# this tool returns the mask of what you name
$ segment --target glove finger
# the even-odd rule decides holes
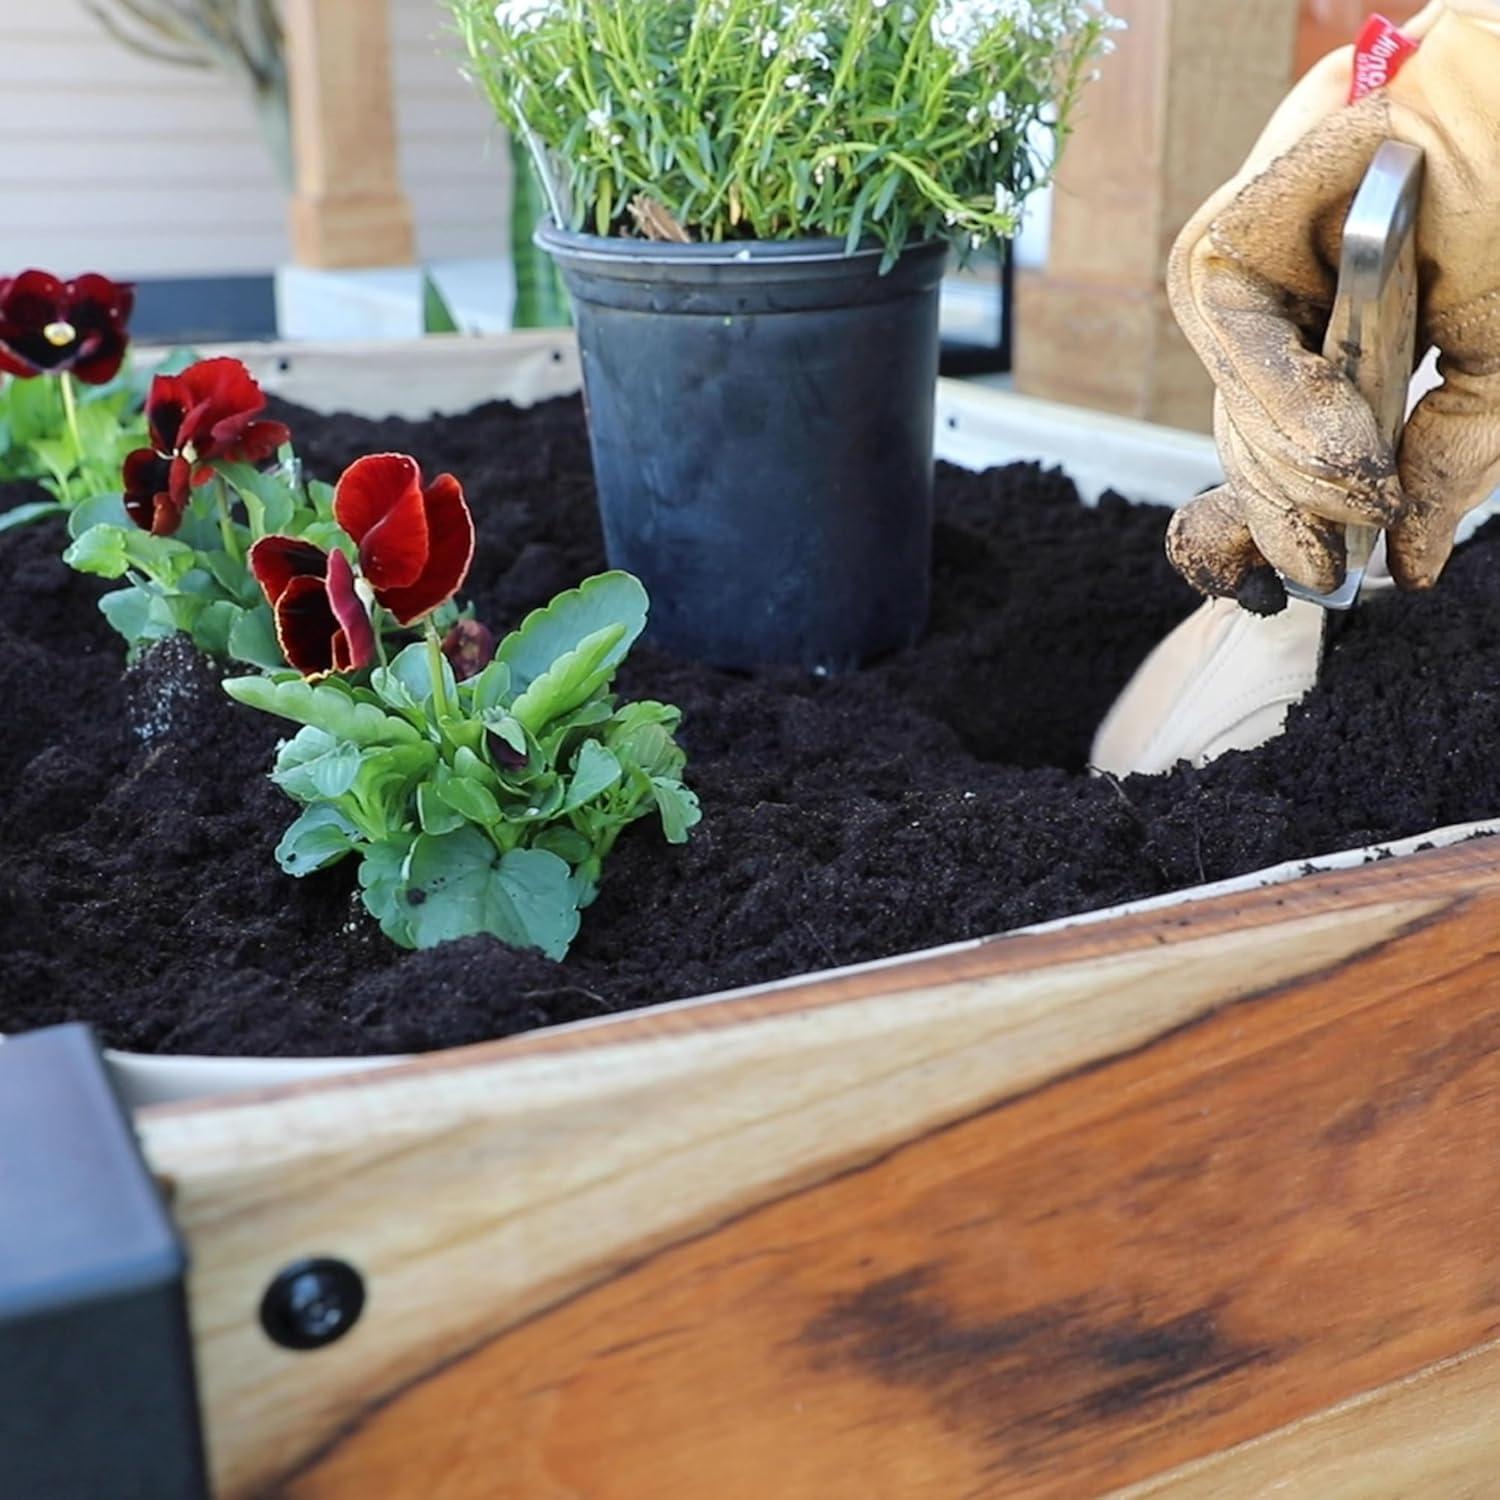
[[[1338,243],[1348,203],[1386,132],[1385,108],[1373,99],[1331,114],[1226,201],[1213,199],[1174,246],[1167,283],[1174,311],[1210,373],[1244,443],[1278,473],[1277,490],[1294,503],[1329,520],[1384,525],[1399,511],[1402,501],[1394,455],[1368,404],[1352,383],[1321,356],[1322,337],[1333,296]]]
[[[1473,366],[1445,359],[1439,364],[1446,383],[1425,395],[1407,423],[1400,454],[1401,478],[1408,499],[1405,511],[1388,530],[1388,553],[1392,575],[1403,589],[1426,589],[1437,581],[1451,553],[1457,524],[1467,512],[1485,500],[1500,483],[1500,367],[1475,373]],[[1494,347],[1500,350],[1500,314],[1495,315]]]
[[[1336,590],[1344,578],[1346,552],[1342,525],[1306,512],[1278,498],[1247,490],[1241,503],[1256,546],[1271,565],[1286,578],[1320,594]]]
[[[1333,524],[1387,526],[1407,505],[1392,449],[1386,444],[1384,455],[1367,456],[1362,465],[1367,483],[1351,490],[1345,476],[1331,478],[1280,462],[1260,445],[1245,440],[1232,415],[1232,403],[1224,401],[1222,415],[1216,413],[1215,435],[1226,468],[1240,483],[1278,505],[1288,506]]]
[[[1232,483],[1227,483],[1194,498],[1175,513],[1168,527],[1166,546],[1168,558],[1189,584],[1205,595],[1234,598],[1251,577],[1267,568],[1266,560],[1256,546],[1244,517],[1241,499]]]

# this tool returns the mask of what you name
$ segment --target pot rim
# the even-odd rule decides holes
[[[850,253],[841,237],[810,237],[781,240],[752,240],[685,244],[617,236],[604,236],[561,228],[552,218],[544,218],[533,233],[533,243],[550,253],[564,252],[571,260],[609,265],[658,262],[664,265],[733,266],[774,264],[780,266],[845,264],[860,266],[881,260],[886,252],[882,244],[864,245]],[[908,257],[948,251],[948,241],[940,237],[908,240],[896,264]]]

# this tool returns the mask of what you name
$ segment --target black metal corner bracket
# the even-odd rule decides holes
[[[64,1025],[0,1042],[0,1492],[9,1500],[206,1500],[208,1487],[184,1289],[186,1253],[141,1153],[90,1030]]]

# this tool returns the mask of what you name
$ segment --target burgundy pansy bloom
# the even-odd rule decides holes
[[[462,681],[476,675],[488,665],[494,657],[496,642],[493,632],[485,625],[475,619],[461,619],[449,630],[441,642],[441,648],[453,670],[456,680]]]
[[[153,381],[145,408],[153,447],[130,453],[124,465],[124,504],[135,524],[160,536],[177,531],[190,498],[190,487],[213,478],[209,465],[215,461],[260,463],[272,456],[289,435],[285,424],[260,418],[267,400],[247,368],[234,358],[222,357],[198,362],[176,375],[158,375]]]
[[[128,341],[127,325],[134,303],[134,286],[89,273],[66,283],[48,272],[32,269],[11,278],[0,278],[0,371],[24,378],[67,372],[85,384],[103,384],[113,379],[121,366]]]
[[[333,507],[335,519],[357,545],[361,576],[368,582],[377,600],[404,626],[419,621],[455,595],[468,572],[475,546],[474,525],[457,478],[443,473],[424,489],[418,464],[410,456],[391,453],[361,457],[344,472],[337,484]]]
[[[341,551],[326,552],[310,542],[275,534],[258,540],[249,550],[249,567],[272,607],[278,641],[288,664],[309,678],[360,670],[372,663],[377,655],[374,629],[365,605],[357,593],[353,568]]]

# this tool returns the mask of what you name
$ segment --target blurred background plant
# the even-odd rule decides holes
[[[278,0],[82,0],[83,7],[118,41],[143,56],[174,65],[198,69],[218,69],[241,82],[250,94],[264,139],[283,187],[290,191],[294,183],[283,31]]]

